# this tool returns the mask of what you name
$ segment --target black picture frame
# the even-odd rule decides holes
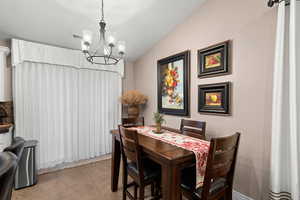
[[[198,78],[207,78],[217,76],[226,75],[231,74],[231,68],[230,61],[231,57],[230,50],[231,42],[229,39],[228,41],[222,42],[208,47],[204,49],[198,50]],[[221,55],[220,61],[220,65],[215,67],[206,68],[206,64],[205,63],[207,56],[208,56],[220,53]]]
[[[169,115],[185,116],[189,116],[190,114],[190,62],[190,50],[188,50],[183,52],[161,59],[157,61],[157,98],[158,112],[161,113]],[[183,109],[175,109],[163,108],[162,105],[162,83],[163,85],[162,69],[166,64],[174,62],[179,60],[183,60],[183,85],[184,83],[183,90],[183,97],[184,95],[183,102]]]
[[[209,114],[209,113],[213,114],[230,115],[230,111],[231,111],[230,107],[231,103],[230,104],[231,98],[231,82],[221,82],[223,83],[208,84],[202,85],[198,85],[198,112],[206,114],[205,113]],[[219,93],[221,98],[220,101],[220,105],[208,105],[207,102],[207,94],[209,94],[210,93]]]

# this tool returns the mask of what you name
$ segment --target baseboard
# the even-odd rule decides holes
[[[111,154],[107,154],[96,158],[84,160],[82,160],[75,162],[69,163],[65,163],[55,167],[51,168],[43,169],[38,171],[39,176],[40,175],[48,173],[50,173],[58,171],[65,169],[77,167],[85,165],[90,164],[101,161],[109,159],[111,159]]]
[[[233,191],[233,200],[255,200],[245,195],[234,190]]]

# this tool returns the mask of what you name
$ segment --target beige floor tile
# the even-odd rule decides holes
[[[110,189],[110,173],[111,168],[110,160],[106,160],[79,167],[69,169],[65,169],[60,171],[42,175],[38,176],[38,184],[34,186],[18,190],[13,192],[13,200],[122,200],[121,177],[119,183],[119,191],[112,193]],[[149,189],[147,189],[146,194],[149,198]]]

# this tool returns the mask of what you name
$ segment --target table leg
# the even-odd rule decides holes
[[[181,199],[180,180],[181,175],[180,170],[177,165],[163,165],[162,168],[162,188],[163,200],[179,200]]]
[[[121,156],[120,143],[116,138],[116,136],[112,136],[112,151],[111,168],[111,191],[114,192],[118,190],[119,170],[120,172],[120,160]]]

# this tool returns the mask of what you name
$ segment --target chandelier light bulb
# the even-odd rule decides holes
[[[92,43],[92,31],[87,30],[83,30],[82,33],[82,39],[84,42],[85,43],[89,45]]]
[[[119,41],[118,44],[118,50],[119,54],[123,54],[121,55],[125,54],[126,49],[125,42],[126,41]]]
[[[114,47],[116,44],[116,37],[115,39],[114,34],[110,33],[112,34],[109,34],[107,38],[107,42],[110,47]]]
[[[85,52],[89,51],[89,44],[88,46],[86,42],[82,40],[81,43],[81,49],[84,53]]]

